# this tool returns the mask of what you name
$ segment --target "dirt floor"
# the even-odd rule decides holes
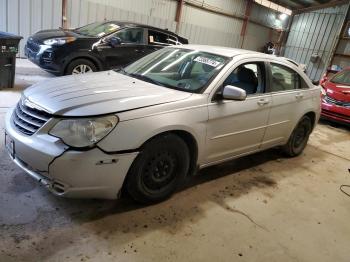
[[[13,106],[19,98],[21,90],[31,83],[51,76],[31,66],[20,60],[15,90],[0,90],[0,261],[172,261],[350,261],[350,198],[338,190],[341,184],[350,184],[350,129],[323,121],[317,126],[303,155],[290,159],[282,157],[277,150],[271,150],[203,170],[195,177],[189,178],[185,186],[169,200],[153,206],[139,206],[127,198],[117,201],[75,200],[57,198],[45,190],[11,162],[4,149],[4,117],[8,107]]]

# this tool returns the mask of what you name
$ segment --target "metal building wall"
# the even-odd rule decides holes
[[[193,6],[187,5],[184,6],[182,20],[180,26],[180,34],[188,38],[192,43],[218,45],[231,47],[242,48],[251,50],[260,51],[266,42],[270,41],[271,31],[270,27],[281,29],[286,29],[289,20],[287,19],[281,23],[275,23],[279,13],[259,5],[253,4],[251,12],[250,21],[248,24],[244,41],[241,35],[243,20],[209,12]],[[247,1],[243,0],[226,1],[210,0],[201,1],[204,6],[209,5],[217,8],[224,12],[234,14],[240,17],[244,17]],[[264,26],[250,22],[253,21],[266,25]]]
[[[345,18],[348,7],[348,4],[328,8],[311,12],[299,14],[294,17],[286,45],[284,55],[302,64],[307,64],[307,73],[310,78],[314,80],[319,80],[331,59],[332,53]],[[314,63],[310,62],[311,54],[317,54],[321,57]]]
[[[188,38],[190,43],[199,44],[218,45],[232,47],[239,47],[241,42],[241,38],[240,34],[243,22],[243,20],[209,12],[186,4],[183,9],[183,13],[180,25],[180,34]],[[244,12],[244,6],[240,5],[240,9],[239,12]]]
[[[175,18],[177,5],[177,1],[171,0],[68,0],[68,6],[67,19],[69,27],[77,27],[89,23],[106,19],[127,20],[146,24],[175,31],[176,25]],[[234,18],[212,12],[195,7],[191,5],[185,4],[179,27],[179,34],[189,39],[190,43],[217,45],[233,47],[241,47],[242,39],[240,34],[242,28],[243,20],[238,18]],[[187,0],[190,2],[242,17],[244,16],[247,0]],[[269,39],[269,29],[263,26],[249,23],[247,30],[247,34],[243,48],[254,50],[259,50]],[[278,27],[278,25],[273,24],[276,19],[276,12],[258,5],[254,4],[252,11],[252,19],[265,24],[271,27]]]
[[[287,18],[283,21],[279,19],[279,12],[273,10],[261,5],[255,4],[254,3],[250,17],[251,15],[251,20],[261,23],[270,27],[279,29],[283,29],[287,28],[289,19]]]
[[[23,36],[25,38],[20,43],[20,50],[19,55],[23,57],[24,55],[23,49],[27,38],[32,34],[43,29],[49,29],[61,27],[62,0],[44,0],[46,1],[38,0],[0,0],[0,31],[3,31]]]
[[[175,19],[176,9],[177,5],[176,1],[168,0],[117,0],[119,1],[111,0],[68,0],[68,9],[67,16],[68,26],[73,28],[85,25],[89,23],[111,19],[131,21],[168,29],[174,31],[176,26]]]
[[[348,67],[350,66],[350,39],[343,38],[344,32],[342,32],[341,37],[333,58],[332,63],[333,64],[337,65],[343,68]],[[350,12],[349,10],[348,15],[345,24],[346,26],[349,22],[350,24]],[[348,28],[344,28],[345,31]]]

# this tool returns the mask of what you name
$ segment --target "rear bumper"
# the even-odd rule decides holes
[[[339,106],[322,101],[322,106],[321,117],[324,118],[335,121],[345,123],[350,124],[350,108]]]
[[[79,151],[71,150],[58,139],[47,134],[48,127],[44,126],[31,136],[26,135],[17,130],[11,120],[12,110],[6,115],[5,129],[6,139],[13,141],[14,150],[14,154],[9,153],[14,162],[30,176],[44,185],[53,193],[59,196],[75,198],[91,198],[116,199],[121,189],[128,171],[138,152],[123,154],[106,154],[97,147],[86,151]],[[50,121],[46,124],[50,127]]]

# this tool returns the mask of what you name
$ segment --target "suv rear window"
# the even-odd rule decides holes
[[[167,45],[165,46],[172,45],[176,45],[178,42],[177,38],[173,36],[163,33],[157,31],[149,30],[149,44],[162,45]]]

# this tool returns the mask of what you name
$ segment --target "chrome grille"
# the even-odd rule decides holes
[[[47,122],[51,117],[51,115],[43,111],[36,109],[23,105],[21,101],[17,104],[17,105],[12,116],[14,124],[19,131],[27,135],[32,135]]]
[[[337,100],[328,96],[325,96],[325,101],[328,103],[334,104],[339,106],[350,107],[350,102],[348,102]]]

